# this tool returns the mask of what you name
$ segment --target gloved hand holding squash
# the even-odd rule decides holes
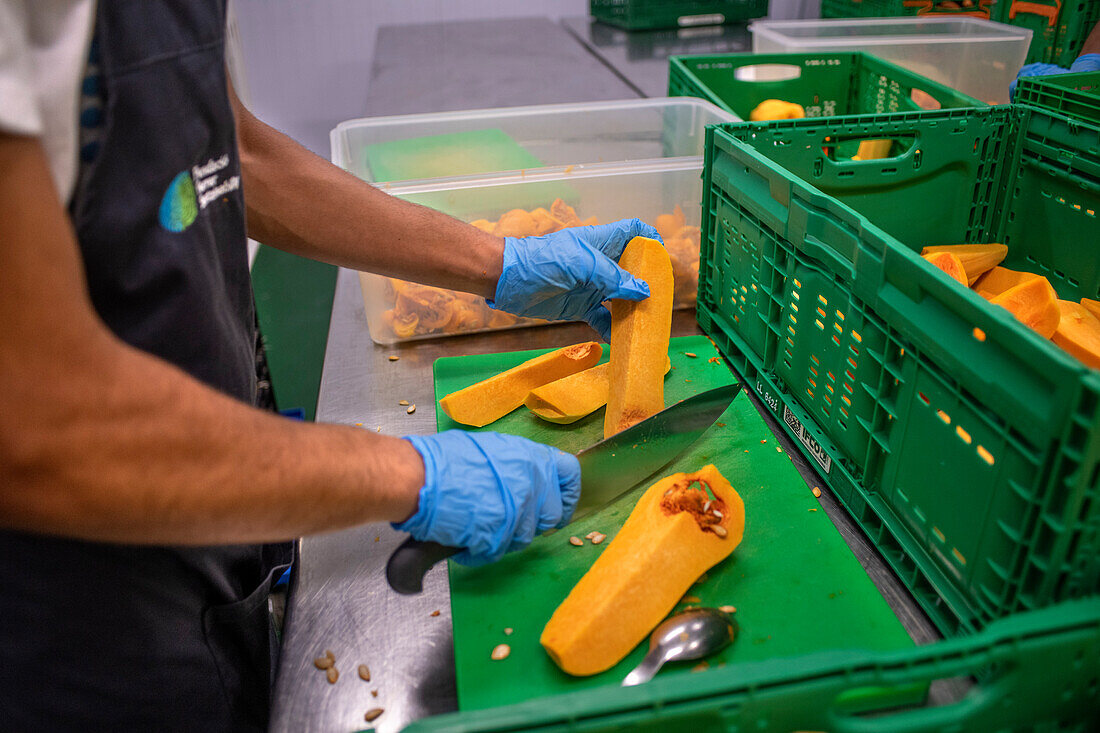
[[[523,549],[540,533],[567,523],[573,513],[580,494],[580,468],[576,458],[555,448],[515,436],[490,432],[478,433],[453,430],[432,435],[406,436],[423,458],[425,482],[419,493],[418,509],[414,515],[394,528],[411,534],[416,540],[437,542],[443,545],[467,548],[453,558],[460,563],[470,565],[486,564],[500,559],[505,553]]]
[[[610,299],[642,300],[650,295],[649,286],[620,268],[616,263],[628,242],[637,235],[660,240],[657,230],[638,219],[626,219],[608,224],[566,228],[546,235],[520,238],[505,237],[503,269],[491,307],[518,315],[554,320],[582,320],[587,322],[606,340],[610,338],[611,316],[602,303]]]

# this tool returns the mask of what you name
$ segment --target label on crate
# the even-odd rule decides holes
[[[783,417],[784,421],[801,443],[805,446],[824,472],[828,474],[831,468],[831,458],[820,445],[809,433],[795,415],[784,404]]]

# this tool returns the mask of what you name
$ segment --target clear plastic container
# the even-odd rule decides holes
[[[606,223],[634,216],[657,226],[672,258],[676,287],[676,307],[692,307],[695,302],[698,274],[702,158],[693,157],[641,162],[558,166],[505,174],[458,177],[381,185],[389,194],[433,208],[502,235],[525,236],[588,223]],[[534,325],[546,322],[520,318],[488,308],[483,298],[360,272],[366,314],[372,339],[381,344]]]
[[[698,98],[652,98],[603,102],[545,105],[357,119],[340,123],[330,134],[333,162],[362,179],[373,182],[414,180],[576,164],[628,161],[703,155],[705,125],[739,120],[736,116]]]
[[[888,18],[780,21],[762,20],[752,22],[749,27],[753,35],[753,52],[758,53],[813,53],[843,51],[866,51],[990,104],[1008,103],[1008,86],[1024,63],[1032,34],[1031,30],[976,18],[944,17],[913,17],[909,18]]]

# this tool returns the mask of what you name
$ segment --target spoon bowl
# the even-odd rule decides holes
[[[728,614],[716,608],[703,607],[685,610],[665,620],[651,634],[649,651],[643,660],[622,682],[622,686],[633,686],[649,681],[666,662],[701,659],[721,650],[735,639],[738,629],[736,621]]]

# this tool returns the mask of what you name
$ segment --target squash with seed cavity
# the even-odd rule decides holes
[[[740,496],[712,464],[695,472],[672,474],[647,489],[614,539],[555,611],[543,631],[539,641],[559,668],[571,675],[586,676],[606,671],[627,656],[663,619],[702,574],[732,553],[740,542],[744,528],[744,506]]]
[[[596,364],[602,356],[602,346],[595,341],[577,344],[541,355],[497,375],[443,397],[439,402],[440,407],[453,421],[476,427],[485,426],[521,406],[532,389],[588,368]]]
[[[642,301],[611,300],[611,342],[609,392],[604,424],[604,437],[609,437],[654,414],[664,408],[663,382],[670,338],[674,289],[674,279],[669,254],[659,241],[643,237],[635,237],[628,244],[618,262],[621,267],[649,285],[651,295]]]

